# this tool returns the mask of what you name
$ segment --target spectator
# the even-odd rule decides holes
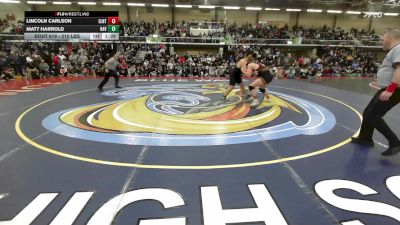
[[[60,69],[59,75],[60,74],[62,76],[66,77],[68,75],[68,71],[65,65],[62,65]]]
[[[53,53],[51,53],[53,63],[53,67],[55,71],[55,76],[58,76],[59,75],[59,71],[61,67],[60,58],[59,59],[58,55],[56,55]]]
[[[41,78],[39,77],[39,73],[38,69],[35,66],[33,60],[28,57],[27,62],[28,62],[27,65],[27,79],[37,79]]]
[[[39,65],[39,72],[40,76],[48,76],[49,74],[49,65],[44,61],[46,60],[41,60],[40,64]]]
[[[275,68],[275,71],[279,77],[286,76],[293,78],[306,77],[321,74],[328,76],[349,75],[346,73],[354,73],[358,76],[372,76],[378,69],[377,56],[373,53],[363,49],[341,48],[333,48],[325,47],[317,50],[318,57],[309,58],[301,55],[296,56],[292,53],[284,54],[281,50],[264,46],[250,45],[252,46],[239,45],[231,46],[222,56],[210,54],[191,55],[187,53],[180,56],[170,53],[168,47],[161,45],[131,44],[125,43],[116,44],[94,43],[72,43],[68,45],[57,43],[14,43],[0,46],[0,51],[13,53],[0,55],[0,62],[3,66],[17,64],[14,70],[20,70],[23,74],[26,62],[32,62],[39,70],[42,58],[49,66],[49,73],[59,74],[62,64],[69,73],[81,74],[94,73],[98,75],[103,75],[104,60],[108,55],[112,48],[119,49],[124,56],[123,60],[127,64],[122,69],[132,76],[166,75],[193,76],[226,76],[236,61],[240,59],[247,50],[252,50],[257,53],[260,62]],[[64,51],[70,52],[64,55]],[[55,56],[54,52],[60,52]],[[278,69],[281,66],[283,71]],[[26,53],[26,57],[21,56]]]

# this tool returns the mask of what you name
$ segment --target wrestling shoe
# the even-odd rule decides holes
[[[259,105],[260,103],[258,99],[254,99],[250,105],[251,107],[255,107]]]
[[[351,140],[353,143],[364,146],[373,147],[374,147],[375,144],[374,144],[373,140],[365,140],[361,138],[357,137],[356,139],[356,137],[352,137]]]
[[[390,147],[385,151],[382,153],[380,153],[384,156],[393,156],[398,154],[399,152],[400,154],[400,146],[396,146],[398,147]]]

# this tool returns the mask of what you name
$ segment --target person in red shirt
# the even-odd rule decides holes
[[[67,43],[66,47],[67,49],[67,53],[70,54],[72,53],[73,47],[72,43],[68,42],[70,43]]]
[[[125,59],[123,55],[120,55],[119,58],[119,63],[120,63],[118,67],[119,73],[119,75],[123,76],[127,76],[128,74],[128,64],[127,64]]]
[[[299,58],[298,61],[298,62],[301,66],[304,65],[304,57],[303,56]]]
[[[57,54],[56,56],[53,52],[52,54],[52,58],[54,71],[56,76],[60,75],[59,74],[60,68],[61,68],[60,65],[60,60],[58,56]]]
[[[185,63],[186,60],[185,57],[180,57],[179,60],[180,63]]]

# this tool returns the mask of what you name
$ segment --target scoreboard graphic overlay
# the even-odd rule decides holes
[[[119,24],[120,24],[118,12],[110,11],[94,12],[72,11],[66,12],[54,11],[56,12],[48,11],[25,11],[25,29],[24,38],[28,41],[110,41],[119,40]]]

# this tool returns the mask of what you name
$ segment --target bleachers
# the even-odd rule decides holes
[[[178,23],[162,22],[147,23],[143,22],[124,23],[120,32],[120,42],[139,43],[150,43],[148,38],[157,35],[156,43],[173,44],[212,45],[251,44],[269,45],[273,46],[300,45],[304,47],[315,47],[327,45],[336,47],[339,46],[380,46],[380,37],[372,31],[371,32],[352,28],[349,30],[329,28],[325,26],[317,28],[312,27],[310,28],[300,26],[289,28],[288,26],[280,27],[261,24],[252,25],[250,24],[239,26],[235,24],[222,24],[218,23],[218,27],[211,26],[210,29],[219,29],[214,32],[201,33],[194,35],[190,32],[191,28],[199,28],[199,22],[187,22],[183,21]],[[9,36],[9,32],[1,32],[0,39],[7,41],[18,41],[23,40],[23,35]]]

